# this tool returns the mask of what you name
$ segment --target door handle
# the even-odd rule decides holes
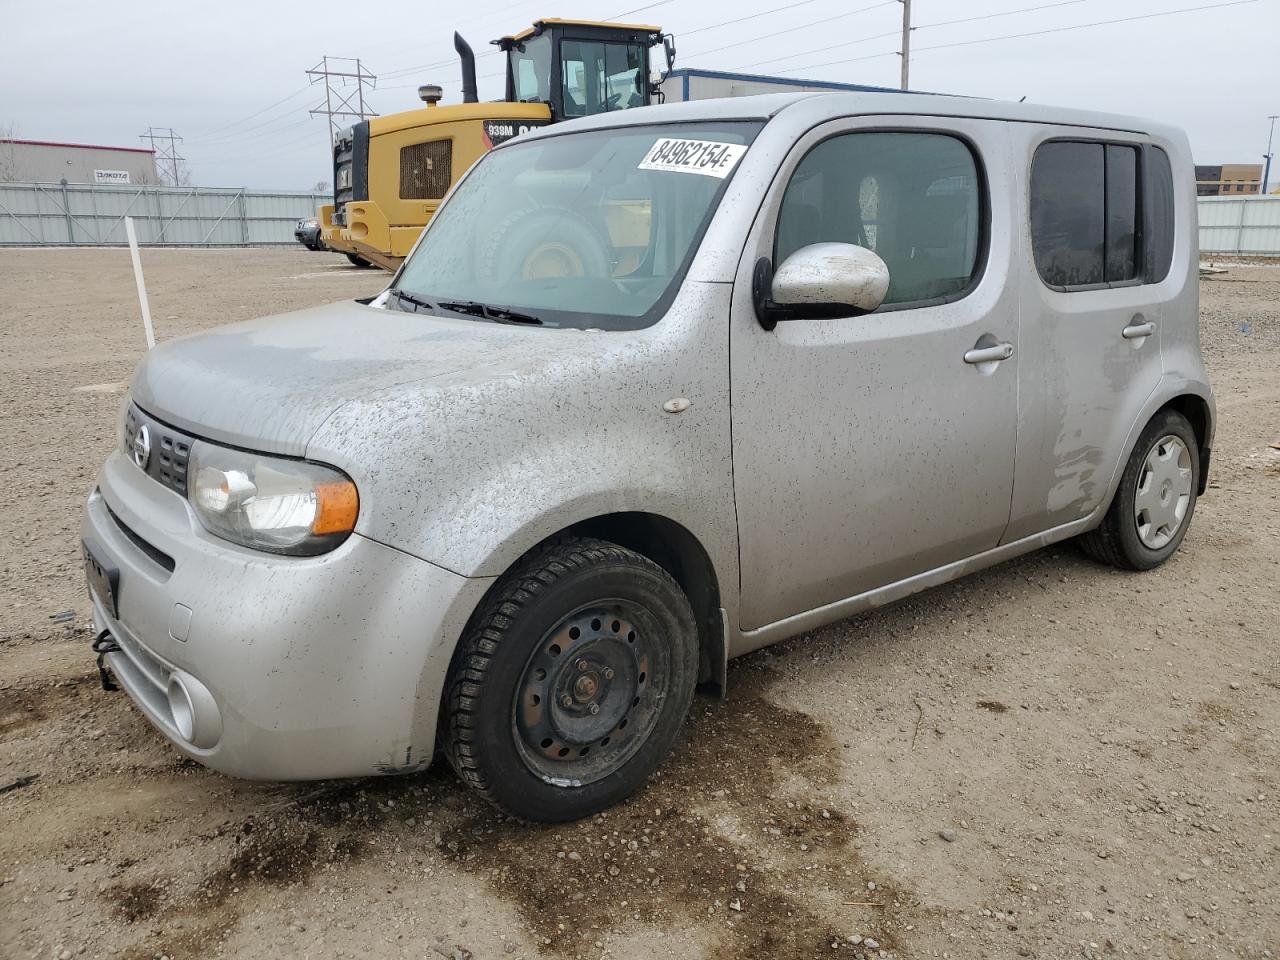
[[[965,364],[978,364],[1008,360],[1014,354],[1014,348],[1012,344],[1007,342],[1001,342],[989,347],[975,348],[966,352],[963,357]]]
[[[1126,339],[1140,339],[1151,335],[1155,329],[1155,324],[1149,320],[1145,322],[1131,323],[1122,330],[1122,336]]]

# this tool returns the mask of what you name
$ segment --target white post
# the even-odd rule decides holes
[[[148,349],[155,347],[155,337],[151,318],[134,225],[132,217],[125,217],[125,226],[131,254],[133,270],[141,309]]]

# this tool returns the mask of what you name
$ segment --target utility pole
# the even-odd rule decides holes
[[[172,128],[159,128],[149,127],[147,131],[138,136],[141,140],[148,141],[154,154],[158,174],[162,182],[166,182],[172,186],[180,186],[183,172],[180,163],[187,159],[177,153],[177,143],[182,142],[182,138],[175,133]]]
[[[1266,196],[1268,188],[1270,166],[1274,155],[1272,148],[1275,124],[1280,115],[1272,115],[1268,118],[1270,121],[1267,152],[1263,155],[1265,161],[1261,195]]]
[[[379,114],[366,104],[365,94],[366,84],[370,90],[376,88],[376,76],[366,70],[359,58],[345,58],[324,56],[320,63],[306,72],[312,84],[323,82],[325,87],[325,98],[324,103],[309,111],[311,115],[328,117],[332,142],[336,141],[339,129],[344,125],[337,121],[343,118],[354,118],[357,122]]]
[[[911,0],[900,0],[903,6],[902,36],[900,53],[901,65],[900,86],[902,90],[907,90],[909,85],[910,51],[911,13]]]

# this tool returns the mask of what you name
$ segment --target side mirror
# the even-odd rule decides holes
[[[667,67],[667,72],[672,71],[676,57],[675,39],[673,34],[662,34],[662,39]]]
[[[753,293],[758,321],[767,330],[771,330],[782,320],[833,318],[870,313],[880,306],[887,292],[890,278],[888,267],[878,255],[871,250],[851,244],[835,242],[823,242],[805,246],[789,255],[775,272],[769,258],[762,258],[756,263],[753,280]]]

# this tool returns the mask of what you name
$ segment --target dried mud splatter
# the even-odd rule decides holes
[[[710,926],[715,935],[712,958],[831,957],[835,946],[847,957],[860,951],[848,940],[852,934],[873,935],[883,949],[897,947],[900,912],[910,899],[891,884],[868,873],[852,844],[857,824],[822,796],[838,762],[837,745],[811,716],[776,705],[763,695],[770,675],[759,667],[735,670],[729,703],[697,702],[677,753],[644,790],[627,802],[580,824],[550,828],[519,824],[485,813],[466,819],[442,838],[441,848],[464,870],[484,877],[495,894],[512,901],[545,953],[575,957],[634,924],[661,928],[676,923]],[[797,773],[800,783],[783,776],[783,769]]]
[[[209,955],[233,931],[244,909],[263,888],[301,886],[326,865],[373,855],[376,837],[419,837],[456,868],[484,880],[494,896],[512,903],[540,954],[561,957],[579,957],[609,938],[678,925],[707,932],[714,960],[765,957],[857,957],[863,950],[848,939],[857,932],[902,955],[903,911],[920,912],[913,897],[864,867],[853,844],[858,825],[823,792],[836,780],[839,746],[809,715],[777,705],[766,696],[772,673],[754,665],[735,668],[728,702],[697,699],[677,753],[636,797],[585,822],[549,827],[511,822],[471,796],[440,763],[427,775],[280,788],[263,794],[253,815],[202,840],[231,848],[199,879],[158,876],[131,879],[104,890],[102,904],[116,920],[148,927],[130,957]]]

